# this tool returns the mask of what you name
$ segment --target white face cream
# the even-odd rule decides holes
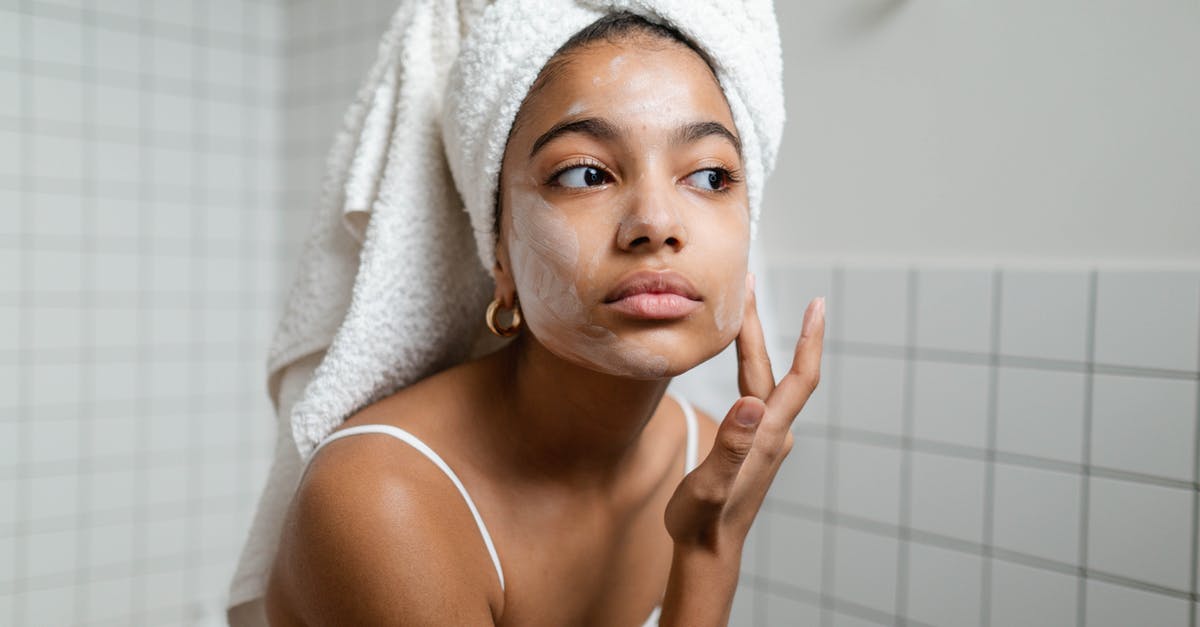
[[[559,209],[543,199],[532,189],[520,189],[511,194],[511,235],[509,246],[513,274],[525,323],[542,344],[551,352],[606,373],[637,378],[659,378],[666,374],[669,362],[666,356],[652,352],[632,338],[622,338],[611,330],[592,321],[579,293],[580,287],[593,291],[603,250],[599,248],[586,263],[581,263],[579,242],[574,229]]]

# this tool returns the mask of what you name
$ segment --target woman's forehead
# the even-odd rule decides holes
[[[537,90],[522,112],[530,137],[536,137],[566,118],[599,117],[615,121],[620,127],[648,132],[674,130],[681,124],[699,120],[713,120],[733,127],[732,116],[722,91],[707,64],[694,52],[681,44],[654,39],[648,41],[644,35],[641,41],[593,42],[569,53],[569,57],[547,82]]]

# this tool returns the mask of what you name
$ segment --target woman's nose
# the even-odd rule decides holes
[[[618,228],[618,242],[621,249],[633,252],[655,252],[664,247],[669,247],[677,252],[687,244],[687,235],[678,204],[682,200],[674,197],[673,185],[642,184],[630,190],[631,196]],[[672,188],[667,190],[662,187]]]

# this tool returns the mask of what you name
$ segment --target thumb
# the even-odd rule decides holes
[[[698,470],[704,484],[702,500],[722,504],[726,501],[744,461],[752,449],[756,433],[764,415],[766,408],[762,400],[752,396],[744,396],[736,402],[718,428],[713,447]]]

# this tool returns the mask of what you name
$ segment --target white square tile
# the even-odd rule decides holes
[[[60,307],[49,307],[33,306],[31,319],[32,325],[32,349],[36,351],[50,349],[70,349],[82,346],[81,328],[84,323],[85,312],[80,310]]]
[[[15,118],[23,115],[22,110],[25,90],[23,77],[16,71],[0,70],[0,115]]]
[[[36,406],[50,406],[62,409],[65,405],[80,402],[80,384],[79,380],[81,369],[77,363],[69,363],[36,364],[27,370],[33,375],[30,380],[29,397],[32,404]]]
[[[32,162],[26,166],[26,171],[31,173],[36,177],[58,181],[63,179],[74,181],[82,179],[83,143],[80,139],[72,137],[68,138],[47,135],[31,134],[28,139],[32,144]]]
[[[25,204],[21,199],[22,193],[13,189],[0,189],[0,235],[17,235],[25,232],[27,228],[24,224],[23,209]],[[3,285],[9,288],[16,285],[11,276],[6,276]],[[8,146],[0,150],[17,150],[17,146]],[[5,170],[0,164],[0,172]],[[4,158],[0,151],[0,159]],[[15,134],[8,137],[16,138]],[[5,136],[0,136],[1,140]]]
[[[982,542],[985,475],[985,465],[983,461],[969,460],[919,452],[912,452],[912,465],[911,526],[916,529],[977,543]]]
[[[30,421],[29,428],[31,432],[31,446],[28,452],[29,458],[33,463],[44,463],[68,461],[79,458],[80,420],[68,419],[35,419]]]
[[[86,586],[87,592],[89,619],[96,620],[125,619],[132,623],[134,618],[130,615],[132,607],[133,589],[139,582],[133,578],[125,577],[107,577],[94,579]]]
[[[120,30],[112,30],[104,28],[96,28],[92,30],[95,38],[95,64],[102,70],[112,71],[132,74],[140,71],[142,62],[142,42],[136,34]]]
[[[149,149],[151,157],[154,161],[151,170],[153,182],[158,185],[176,187],[185,187],[192,184],[192,161],[195,157],[190,151],[171,148],[158,147]]]
[[[773,626],[788,627],[797,627],[820,624],[820,610],[817,606],[806,603],[796,599],[789,598],[773,593],[767,593],[766,598],[766,619],[765,624]]]
[[[836,479],[837,490],[836,511],[840,513],[893,524],[898,523],[901,450],[849,442],[840,442],[836,447],[837,472]]]
[[[902,434],[902,411],[904,404],[905,360],[896,359],[839,355],[836,371],[839,413],[838,422],[840,426],[896,436]]]
[[[47,192],[32,194],[30,217],[31,232],[42,235],[65,236],[76,238],[82,236],[83,208],[84,200],[82,196],[68,193]]]
[[[103,567],[129,563],[132,559],[134,548],[134,535],[133,528],[128,522],[115,523],[94,525],[87,529],[87,548],[86,555],[82,556],[87,566],[93,568],[102,569]]]
[[[114,253],[99,253],[91,257],[92,265],[90,269],[93,287],[100,293],[127,292],[137,292],[141,286],[143,271],[143,260],[137,253],[116,252]],[[107,330],[111,324],[118,329],[124,326],[121,319],[133,319],[131,310],[107,310],[111,313],[121,313],[121,318],[106,317],[104,321],[95,325],[96,330]],[[96,335],[96,343],[100,345],[113,345],[116,341],[113,337]],[[121,337],[136,337],[136,333],[132,334],[124,333]],[[121,344],[128,345],[132,342],[122,341]]]
[[[838,338],[850,342],[903,346],[907,340],[909,272],[903,269],[846,268],[842,272],[842,309],[841,314],[842,330]]]
[[[172,517],[164,519],[148,521],[145,527],[145,534],[144,539],[147,558],[165,558],[182,554],[188,549],[187,524],[187,519],[179,517]]]
[[[78,477],[73,474],[68,475],[58,475],[36,476],[31,479],[29,510],[31,519],[35,521],[48,519],[69,517],[77,514],[79,497]]]
[[[24,41],[28,31],[25,21],[25,14],[14,11],[7,6],[0,8],[0,55],[15,59],[23,57]]]
[[[155,92],[151,99],[153,129],[158,132],[163,132],[184,134],[193,132],[193,124],[195,101],[191,96],[160,92]]]
[[[923,270],[918,275],[917,298],[917,332],[916,343],[918,347],[982,353],[990,352],[992,311],[993,272],[978,270]]]
[[[1092,579],[1087,582],[1086,595],[1086,615],[1088,627],[1128,627],[1133,625],[1174,626],[1184,626],[1189,624],[1188,603],[1184,600],[1163,595],[1104,582]]]
[[[1200,370],[1198,345],[1200,332],[1200,274],[1192,272],[1124,272],[1106,271],[1099,274],[1097,299],[1095,359],[1098,363],[1195,371]]]
[[[834,595],[840,599],[889,613],[894,611],[895,605],[898,546],[896,538],[869,533],[839,526],[835,533]]]
[[[63,64],[77,68],[82,62],[82,29],[80,23],[37,16],[32,16],[31,23],[32,59],[36,61]]]
[[[921,439],[986,449],[987,441],[987,408],[989,371],[986,366],[929,362],[915,362],[914,417],[914,436]]]
[[[892,622],[882,623],[866,619],[858,616],[841,613],[834,613],[832,620],[833,627],[889,627],[895,624]]]
[[[773,263],[768,266],[767,275],[757,277],[756,289],[760,296],[760,311],[770,307],[778,329],[766,329],[772,336],[780,338],[784,344],[790,347],[798,339],[805,311],[812,299],[819,296],[826,297],[827,311],[836,305],[830,299],[832,288],[832,269],[828,267],[817,267],[797,265],[788,263]],[[829,311],[825,336],[827,340],[834,337],[833,320],[835,314]],[[779,364],[776,368],[786,368],[788,364]]]
[[[978,556],[911,542],[908,581],[908,617],[928,624],[950,626],[971,625],[980,623],[982,564]]]
[[[189,491],[192,487],[188,467],[181,465],[176,466],[162,466],[156,467],[145,477],[146,503],[153,505],[176,504],[197,496]],[[186,458],[185,447],[170,449],[163,447],[156,447],[152,446],[151,450],[159,453],[166,452],[175,452],[182,463]]]
[[[141,181],[144,173],[141,152],[138,145],[124,142],[114,142],[101,140],[97,142],[94,163],[96,176],[99,181],[117,183],[136,183]],[[136,200],[127,199],[99,198],[97,201],[101,208],[97,221],[97,231],[102,234],[121,235],[123,236],[140,234],[140,206]],[[108,202],[121,211],[112,216],[106,211]]]
[[[1086,376],[1081,373],[1028,369],[1003,366],[997,371],[997,416],[996,449],[1002,451],[1076,463],[1082,462],[1084,409]]]
[[[1079,514],[1082,480],[1080,476],[1059,472],[997,463],[995,467],[995,490],[993,544],[997,547],[1068,564],[1078,564]]]
[[[768,528],[770,556],[768,562],[768,575],[773,581],[810,590],[819,590],[821,579],[822,547],[822,526],[821,522],[774,512]]]
[[[130,401],[140,395],[143,389],[140,372],[136,364],[129,362],[114,362],[93,370],[91,374],[92,384],[91,399],[97,401]]]
[[[70,250],[36,250],[32,253],[34,289],[40,292],[78,292],[82,285],[81,279],[83,263],[82,255],[78,251]]]
[[[1007,271],[1003,274],[1000,337],[1000,350],[1002,354],[1081,362],[1086,359],[1087,325],[1089,294],[1089,275],[1084,272]]]
[[[157,0],[152,4],[153,14],[153,19],[157,22],[187,26],[192,27],[201,25],[196,24],[196,13],[194,4],[192,0]]]
[[[1090,481],[1091,487],[1088,539],[1089,566],[1097,570],[1120,575],[1180,590],[1189,589],[1191,527],[1191,491],[1107,479],[1093,476]]]
[[[83,116],[82,106],[83,98],[82,83],[77,80],[67,80],[50,76],[34,75],[32,81],[32,95],[33,117],[39,121],[43,120],[76,124],[80,124]]]
[[[739,585],[735,592],[728,624],[729,627],[755,627],[754,611],[755,599],[755,590],[747,585]]]
[[[62,587],[42,588],[34,587],[26,591],[25,600],[25,615],[31,625],[65,625],[72,624],[75,600],[77,589],[74,585]]]
[[[77,561],[76,541],[77,535],[74,529],[54,531],[34,532],[24,537],[26,552],[26,575],[30,577],[55,576],[67,575],[75,569]]]
[[[95,94],[95,107],[94,112],[95,122],[98,126],[109,127],[114,127],[130,134],[133,140],[133,132],[141,126],[141,111],[142,93],[135,89],[117,85],[110,85],[101,83],[94,86]]]
[[[98,470],[93,472],[89,478],[90,500],[94,512],[105,511],[114,511],[119,512],[132,510],[137,500],[138,482],[137,478],[132,470]]]
[[[782,464],[770,489],[770,497],[819,508],[823,508],[827,442],[823,437],[795,435],[792,449]]]
[[[189,342],[195,338],[195,315],[191,310],[183,309],[157,309],[152,311],[150,317],[150,340],[157,347],[168,349],[175,354],[175,347]],[[176,291],[186,291],[185,289],[169,290],[165,289],[165,284],[159,289],[163,292]],[[181,273],[187,275],[186,271]]]
[[[25,143],[33,141],[31,135],[25,135],[0,129],[0,174],[15,176],[25,176],[30,170],[30,166],[25,161],[24,157]]]
[[[24,479],[0,478],[0,525],[7,525],[15,523],[18,515],[17,509],[18,491],[25,490],[29,483]],[[0,468],[4,468],[14,466],[12,458],[7,458]],[[26,518],[25,513],[21,512],[22,520]],[[0,429],[0,433],[5,432]]]
[[[157,76],[175,80],[192,80],[192,71],[194,65],[193,56],[198,54],[196,48],[192,46],[191,42],[170,36],[162,37],[154,37],[154,58],[151,63],[151,69]],[[157,111],[154,115],[157,119]]]
[[[1076,603],[1077,577],[994,559],[992,569],[991,612],[991,627],[1059,627],[1076,624]]]
[[[1197,417],[1197,381],[1116,376],[1096,374],[1093,387],[1092,464],[1099,466],[1190,481],[1194,471],[1194,442]]]

